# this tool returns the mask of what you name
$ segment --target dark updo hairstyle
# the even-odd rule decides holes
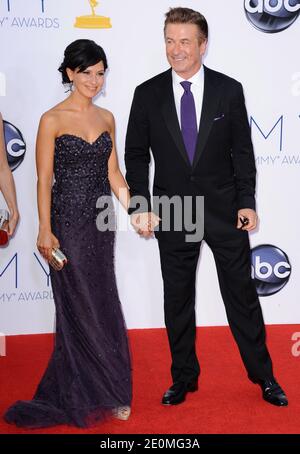
[[[94,41],[86,39],[78,39],[67,46],[64,53],[64,59],[58,70],[62,75],[62,84],[70,84],[71,82],[68,77],[66,69],[69,68],[72,70],[78,69],[78,72],[82,72],[86,70],[89,66],[92,66],[102,61],[104,66],[104,71],[108,68],[106,56],[104,50],[98,45]]]

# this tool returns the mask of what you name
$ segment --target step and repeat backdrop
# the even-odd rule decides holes
[[[118,154],[121,168],[124,173],[124,145],[128,116],[134,90],[139,83],[168,68],[164,50],[163,29],[164,15],[170,7],[185,6],[198,10],[206,16],[210,29],[209,46],[204,60],[207,66],[236,78],[243,84],[252,132],[258,176],[257,183],[257,208],[260,219],[259,228],[251,235],[252,257],[252,273],[259,293],[266,323],[300,323],[299,293],[300,288],[299,207],[300,156],[300,64],[297,45],[300,39],[300,1],[296,0],[175,0],[105,0],[97,2],[85,0],[0,0],[0,110],[4,119],[7,156],[15,181],[21,218],[16,234],[7,247],[0,249],[0,333],[12,334],[52,332],[54,328],[54,305],[48,266],[35,248],[38,225],[36,195],[35,146],[37,128],[41,114],[67,96],[57,69],[62,61],[64,48],[77,38],[92,38],[106,50],[109,66],[104,90],[95,103],[112,111],[116,117]],[[127,215],[116,204],[119,226],[116,238],[116,256],[115,263],[118,286],[128,328],[148,328],[164,326],[163,313],[163,292],[157,243],[155,239],[143,240],[131,229],[127,229]],[[204,243],[198,268],[197,289],[197,325],[225,325],[227,321],[220,294],[213,257],[208,247]],[[5,207],[4,199],[0,197],[0,208]]]

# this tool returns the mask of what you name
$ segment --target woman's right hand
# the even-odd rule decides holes
[[[59,248],[60,246],[58,239],[54,236],[51,230],[47,230],[41,229],[40,228],[37,240],[37,247],[42,256],[49,262],[51,259],[52,249],[55,248]]]

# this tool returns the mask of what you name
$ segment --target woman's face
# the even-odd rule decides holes
[[[74,90],[78,91],[81,95],[88,98],[92,98],[99,93],[104,83],[104,76],[105,72],[103,63],[102,61],[98,63],[85,69],[85,70],[79,73],[77,68],[73,71],[67,67],[67,72],[69,79],[73,82],[73,86]]]

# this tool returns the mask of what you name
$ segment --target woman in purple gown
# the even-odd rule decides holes
[[[63,62],[59,69],[64,84],[70,84],[71,90],[69,97],[42,115],[37,140],[38,204],[39,214],[39,229],[37,247],[46,260],[50,262],[52,249],[60,248],[69,260],[60,272],[51,267],[51,279],[56,309],[56,326],[55,347],[47,368],[31,401],[17,401],[5,414],[6,421],[24,427],[34,428],[65,424],[85,427],[109,414],[123,420],[129,417],[132,394],[131,385],[131,368],[126,329],[117,290],[114,269],[114,229],[99,229],[98,221],[100,209],[96,207],[99,197],[110,197],[111,189],[126,209],[130,203],[127,185],[119,169],[114,142],[114,119],[110,112],[93,104],[93,98],[100,92],[103,85],[107,61],[103,49],[94,42],[82,39],[72,43],[66,48]]]

